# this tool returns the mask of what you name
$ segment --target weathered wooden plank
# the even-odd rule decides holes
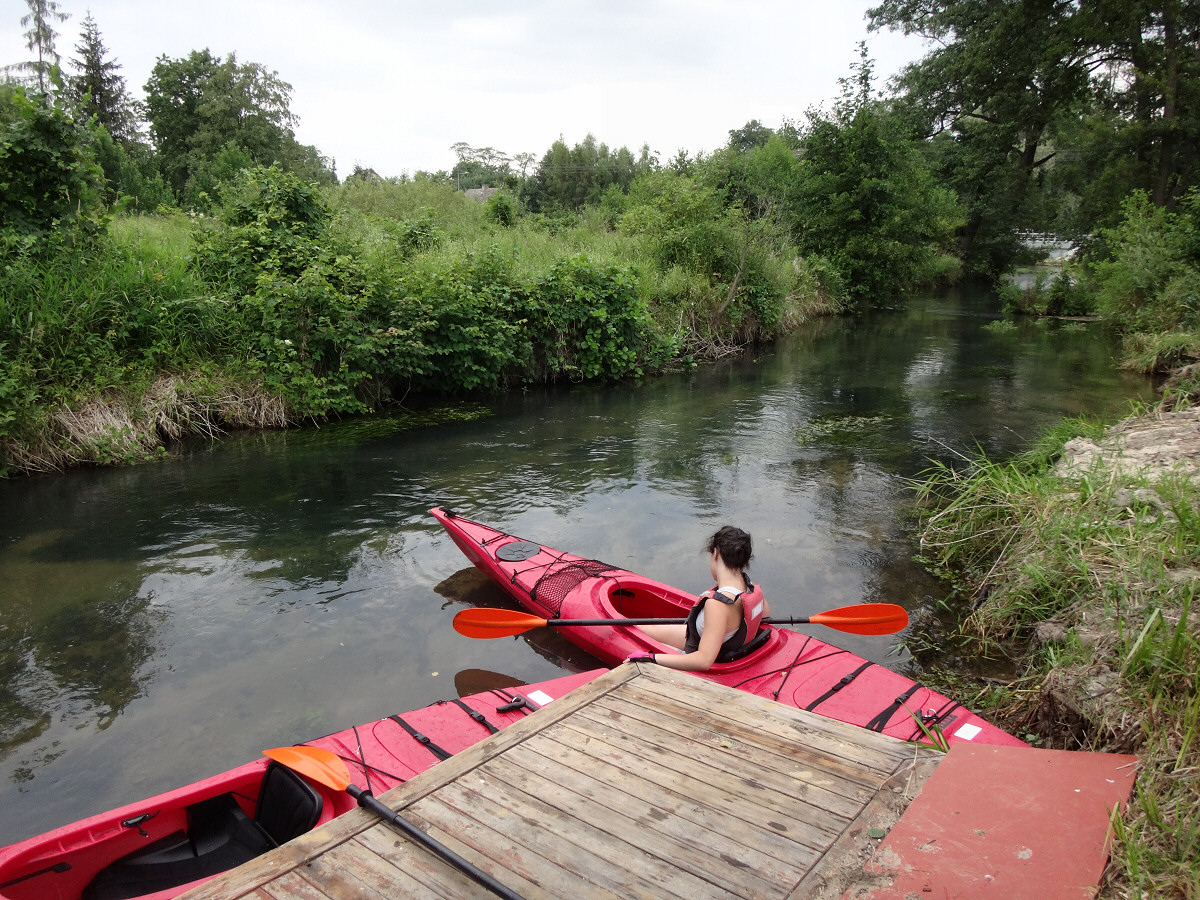
[[[420,887],[403,896],[431,896],[452,898],[466,896],[479,891],[481,887],[466,874],[417,845],[391,827],[383,826],[369,829],[360,834],[353,842],[376,855],[382,865],[401,870]],[[397,897],[401,893],[397,891],[392,894]]]
[[[635,740],[642,744],[641,755],[654,753],[663,758],[664,764],[698,778],[719,778],[727,790],[734,790],[740,784],[754,791],[746,799],[785,811],[796,801],[822,814],[839,818],[852,818],[874,792],[860,785],[857,798],[850,798],[830,790],[827,786],[792,775],[756,767],[739,758],[728,748],[711,748],[695,742],[681,741],[670,732],[641,722]],[[595,735],[605,737],[610,734],[623,745],[632,720],[615,721],[594,710],[582,710],[568,726],[580,729],[588,728]],[[681,750],[685,745],[687,756],[683,756]]]
[[[551,863],[543,868],[539,884],[556,896],[570,898],[575,895],[574,883],[582,877],[618,898],[641,892],[649,896],[682,900],[719,900],[729,894],[691,874],[666,866],[635,843],[613,837],[589,822],[574,818],[544,801],[490,780],[479,788],[466,781],[454,783],[437,793],[438,806],[432,806],[433,797],[421,802],[421,814],[440,819],[451,812],[475,825],[503,836],[502,840],[491,837],[492,847],[518,845],[541,854]]]
[[[357,839],[340,845],[322,857],[329,865],[344,868],[369,889],[387,897],[405,896],[451,898],[468,896],[479,887],[471,878],[386,826],[376,826],[362,833]],[[305,876],[316,883],[321,883],[315,875],[305,872]]]
[[[591,773],[611,786],[620,782],[622,790],[650,801],[651,807],[646,817],[660,827],[676,821],[685,821],[707,834],[724,834],[729,840],[741,843],[740,853],[758,854],[762,861],[756,863],[756,868],[783,866],[794,856],[815,857],[833,837],[822,831],[823,840],[816,841],[817,850],[775,829],[784,827],[777,823],[763,822],[761,814],[752,823],[741,820],[732,823],[726,811],[700,805],[685,792],[690,788],[690,779],[676,772],[662,769],[655,780],[644,778],[646,766],[630,767],[627,762],[617,765],[557,741],[552,744],[539,743],[537,754],[545,762]],[[523,745],[505,756],[525,763],[525,757],[518,755],[529,752]],[[538,759],[529,759],[530,768]]]
[[[258,889],[248,894],[244,895],[244,900],[277,900],[279,895],[270,891],[269,889],[284,879],[280,879],[270,884]],[[325,900],[325,897],[314,890],[311,894],[290,894],[283,895],[291,900]],[[301,883],[304,879],[296,879]],[[285,875],[284,878],[291,877]]]
[[[931,748],[917,747],[913,757],[898,764],[895,772],[872,800],[855,819],[787,895],[788,900],[841,900],[848,890],[865,886],[869,880],[863,870],[863,861],[870,855],[878,841],[870,837],[870,830],[890,831],[943,758],[943,754]],[[885,884],[888,879],[880,878],[880,884]]]
[[[729,781],[721,791],[706,790],[698,797],[695,773],[662,750],[616,734],[600,734],[593,730],[576,728],[581,722],[570,722],[554,735],[560,742],[620,768],[629,769],[629,753],[642,754],[638,765],[641,776],[652,781],[657,788],[681,794],[698,807],[703,807],[705,803],[727,818],[731,795],[755,805],[753,820],[783,836],[813,849],[822,850],[840,832],[844,819],[824,815],[814,816],[812,808],[803,809],[790,803],[786,809],[766,798],[759,803],[761,795],[756,785],[735,779]]]
[[[184,894],[179,900],[231,900],[252,895],[256,888],[305,865],[316,852],[333,847],[347,838],[342,832],[348,823],[361,814],[364,828],[379,819],[357,811],[353,811],[332,821],[322,828],[304,835]]]
[[[313,884],[305,879],[294,870],[283,874],[252,893],[244,895],[244,900],[258,900],[259,896],[275,900],[329,900],[328,896]]]
[[[508,756],[490,761],[487,772],[515,788],[569,813],[624,841],[635,835],[637,844],[646,852],[684,871],[690,872],[729,892],[753,896],[768,896],[785,886],[790,887],[819,856],[813,851],[799,867],[795,856],[785,865],[724,836],[716,836],[686,820],[663,814],[658,805],[662,798],[647,799],[626,793],[618,787],[628,780],[604,781],[571,769],[569,779],[559,767],[549,779],[513,756],[523,748],[515,748]],[[793,845],[796,851],[808,849]]]
[[[622,666],[381,797],[408,820],[530,900],[643,897],[688,900],[728,897],[809,897],[805,890],[833,890],[836,853],[860,852],[865,828],[908,799],[891,788],[926,765],[922,750],[882,736],[659,667]],[[479,885],[364,811],[356,811],[190,893],[189,900],[335,900],[408,897],[471,898],[485,893]]]
[[[328,900],[391,900],[388,894],[374,890],[358,877],[359,873],[346,865],[339,853],[333,852],[316,857],[292,873],[313,884]]]
[[[588,708],[585,716],[599,720],[607,718],[619,728],[649,727],[654,735],[670,734],[673,744],[685,743],[690,747],[705,747],[745,758],[756,769],[770,771],[794,778],[800,770],[805,772],[804,782],[815,789],[837,795],[860,805],[890,769],[867,771],[853,767],[797,742],[787,745],[778,740],[719,717],[702,715],[690,719],[686,707],[681,715],[677,707],[662,705],[644,698],[632,699],[612,696]],[[893,756],[889,762],[892,767],[897,757]]]
[[[435,766],[418,777],[380,796],[385,804],[397,810],[460,776],[488,759],[525,740],[542,728],[559,720],[639,675],[636,666],[626,666],[615,670],[555,701],[537,714],[504,729],[497,735]],[[246,895],[256,887],[302,864],[309,858],[325,851],[375,825],[380,820],[372,814],[361,810],[352,810],[322,827],[299,838],[292,842],[188,892],[181,900],[228,900]]]
[[[622,693],[623,697],[657,696],[674,703],[690,705],[702,713],[762,734],[764,741],[770,736],[779,738],[784,747],[800,744],[833,760],[839,760],[850,769],[866,769],[871,772],[887,773],[902,754],[905,742],[863,728],[748,694],[733,703],[720,686],[701,679],[686,692],[677,691],[678,680],[639,679]]]

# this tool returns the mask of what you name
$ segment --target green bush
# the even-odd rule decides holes
[[[1109,257],[1094,264],[1093,278],[1097,286],[1097,305],[1101,314],[1123,332],[1159,332],[1200,329],[1200,196],[1194,189],[1180,204],[1175,213],[1154,205],[1144,193],[1134,193],[1123,205],[1123,219],[1119,225],[1103,232],[1103,243],[1108,247]]]
[[[103,173],[94,160],[91,132],[76,118],[76,112],[60,100],[28,97],[22,87],[0,83],[0,254],[35,252],[42,255],[53,253],[59,246],[83,243],[99,234],[104,224],[102,197]]]

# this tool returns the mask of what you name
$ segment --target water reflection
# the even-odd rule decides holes
[[[519,534],[698,592],[709,585],[701,547],[708,533],[730,521],[755,534],[754,572],[779,615],[804,615],[865,600],[894,601],[915,609],[940,597],[941,587],[914,563],[905,517],[906,481],[936,460],[955,465],[978,449],[1003,457],[1064,415],[1118,410],[1148,389],[1113,370],[1110,346],[1101,331],[1028,324],[1006,334],[982,327],[997,316],[993,299],[971,295],[933,299],[902,314],[881,314],[858,323],[825,322],[766,352],[691,372],[612,388],[535,389],[428,415],[343,423],[309,432],[241,436],[161,464],[0,484],[0,844],[227,768],[277,746],[461,694],[480,671],[529,684],[596,665],[549,628],[508,640],[478,641],[452,632],[451,613],[462,605],[503,605],[505,596],[474,571],[426,512],[439,504]],[[893,639],[820,634],[884,665],[903,666]]]

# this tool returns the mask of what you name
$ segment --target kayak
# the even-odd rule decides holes
[[[696,676],[907,741],[942,744],[965,743],[1024,746],[1024,742],[991,724],[957,702],[898,673],[807,634],[767,624],[736,660],[718,663]],[[579,557],[459,516],[449,510],[435,508],[430,511],[470,561],[520,605],[552,626],[555,619],[675,618],[685,616],[699,597],[599,560]],[[564,637],[608,665],[620,664],[632,654],[677,652],[634,626],[615,624],[555,627]]]
[[[349,793],[312,783],[265,757],[204,780],[94,816],[0,849],[0,897],[9,900],[165,900],[176,896],[358,806]],[[599,668],[531,685],[486,691],[385,718],[306,742],[304,746],[332,751],[349,765],[355,784],[378,795],[511,724],[606,671]]]

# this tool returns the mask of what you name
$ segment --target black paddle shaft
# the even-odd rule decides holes
[[[433,852],[450,864],[495,894],[508,900],[525,900],[521,896],[489,875],[425,832],[403,818],[397,813],[378,800],[374,795],[352,784],[345,789],[355,799],[361,807],[368,809],[415,841]]]
[[[618,625],[622,626],[631,625],[658,624],[686,624],[688,618],[652,617],[647,618],[593,619],[546,619],[546,624],[558,627]],[[761,620],[763,624],[779,625],[784,624],[811,624],[809,617],[790,617],[784,618],[766,617]]]

